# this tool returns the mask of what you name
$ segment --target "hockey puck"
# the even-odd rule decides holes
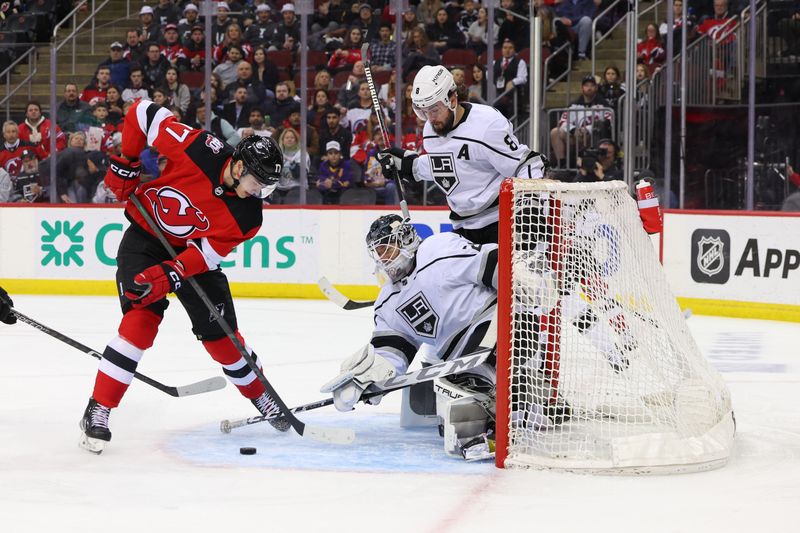
[[[245,455],[255,455],[257,450],[255,447],[241,447],[240,450],[240,454]]]

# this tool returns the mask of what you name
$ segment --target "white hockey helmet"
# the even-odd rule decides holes
[[[450,104],[450,94],[456,90],[456,85],[453,77],[449,70],[443,66],[433,66],[425,65],[418,71],[414,79],[412,93],[412,106],[417,116],[423,120],[429,120],[428,111],[437,108],[439,103],[443,104],[448,110],[455,112],[455,107]]]

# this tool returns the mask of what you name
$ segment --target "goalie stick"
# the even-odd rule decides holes
[[[181,397],[195,395],[222,389],[226,386],[226,380],[219,376],[207,379],[194,383],[177,387],[163,384],[139,372],[135,372],[133,377],[173,397]],[[31,318],[12,308],[12,311],[18,320],[29,325],[42,332],[63,342],[68,345],[81,351],[97,359],[102,359],[102,354],[63,334],[38,322]]]
[[[331,428],[308,426],[298,419],[288,407],[267,379],[262,371],[237,337],[227,322],[194,277],[189,276],[186,280],[203,302],[211,314],[231,341],[271,397],[281,410],[281,416],[285,417],[295,431],[302,437],[309,437],[315,440],[337,444],[350,444],[356,436],[351,429]],[[155,235],[173,259],[177,256],[175,250],[167,240],[162,231],[134,194],[129,197]]]
[[[326,297],[331,301],[340,307],[346,310],[352,310],[374,306],[375,301],[355,301],[348,298],[334,287],[330,281],[324,276],[318,280],[318,286]]]
[[[436,364],[371,384],[367,390],[371,391],[362,395],[361,401],[388,393],[406,388],[419,383],[430,381],[435,378],[447,376],[474,368],[486,361],[493,349],[484,348],[464,357]],[[223,420],[220,424],[220,431],[224,433],[230,433],[233,429],[267,421],[275,417],[256,416],[248,418],[235,420]],[[334,404],[332,397],[306,404],[293,408],[291,412],[303,412]]]
[[[365,71],[365,75],[369,89],[372,102],[373,109],[377,117],[379,129],[382,135],[385,150],[391,147],[388,131],[385,124],[384,115],[380,103],[377,90],[374,83],[371,70],[371,63],[368,56],[369,48],[369,43],[364,43],[361,48],[361,55]],[[410,221],[410,217],[403,183],[399,176],[398,169],[394,169],[393,176],[395,182],[397,186],[400,198],[400,206],[403,217],[406,222]]]

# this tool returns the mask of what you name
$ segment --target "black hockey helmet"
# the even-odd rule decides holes
[[[283,164],[283,154],[277,143],[270,137],[262,137],[258,135],[250,135],[239,142],[235,149],[233,156],[233,161],[243,161],[245,172],[251,174],[266,187],[262,191],[262,198],[269,196],[277,185],[282,172]]]
[[[397,214],[389,214],[380,217],[372,223],[366,237],[366,242],[370,256],[379,268],[384,271],[393,282],[400,280],[411,272],[414,264],[415,255],[421,241],[414,227]]]

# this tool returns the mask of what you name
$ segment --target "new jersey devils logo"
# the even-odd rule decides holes
[[[10,176],[14,177],[18,175],[22,169],[22,161],[20,157],[13,157],[7,161],[3,167]]]
[[[193,205],[188,197],[180,191],[170,187],[164,187],[160,189],[151,188],[146,191],[145,195],[149,201],[159,226],[166,232],[178,238],[184,238],[196,231],[204,231],[209,229],[210,224],[206,216],[197,208]]]
[[[207,135],[205,141],[205,145],[211,149],[215,154],[219,154],[222,149],[224,148],[224,144],[217,138],[211,135]]]

